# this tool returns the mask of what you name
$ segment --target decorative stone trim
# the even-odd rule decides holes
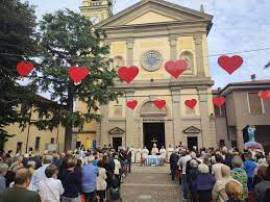
[[[201,130],[199,128],[192,126],[189,127],[183,130],[183,133],[188,134],[197,134],[201,132]]]
[[[108,132],[110,135],[121,135],[125,133],[126,132],[122,129],[118,127],[116,127],[112,129]]]

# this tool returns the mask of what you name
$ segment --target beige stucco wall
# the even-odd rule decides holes
[[[52,131],[48,130],[38,130],[38,128],[33,125],[29,126],[27,126],[25,130],[21,131],[18,124],[13,124],[5,128],[8,132],[10,134],[14,134],[15,136],[8,139],[8,140],[5,145],[4,149],[7,151],[8,150],[12,150],[16,153],[17,144],[18,142],[22,142],[22,153],[26,152],[26,147],[27,135],[28,137],[28,150],[31,146],[34,150],[35,146],[35,143],[36,137],[40,137],[40,147],[38,151],[35,151],[41,153],[45,150],[47,149],[47,145],[51,143],[51,138],[55,138],[55,143],[58,144],[58,151],[60,152],[64,151],[64,144],[65,130],[64,128],[60,126]],[[29,134],[28,132],[29,129]]]
[[[81,145],[84,145],[87,149],[92,147],[92,143],[96,138],[96,129],[97,125],[96,121],[92,120],[94,121],[86,122],[84,125],[82,129],[78,130],[79,129],[74,129],[75,133],[73,134],[76,135],[76,141],[81,143]],[[75,104],[75,111],[87,112],[87,104],[80,101],[76,101]],[[101,112],[98,110],[96,111],[92,111],[90,112],[95,113],[99,114]]]

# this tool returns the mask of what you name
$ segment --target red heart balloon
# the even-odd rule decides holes
[[[137,100],[129,100],[131,101],[127,101],[127,107],[133,110],[135,109],[138,103]]]
[[[263,90],[265,91],[260,91],[259,94],[260,97],[265,100],[270,100],[270,90]]]
[[[139,68],[135,66],[125,67],[126,66],[119,68],[118,73],[119,76],[121,80],[126,81],[128,83],[129,83],[134,80],[134,78],[138,75],[139,71]]]
[[[26,61],[22,61],[18,63],[16,67],[17,71],[18,72],[20,76],[26,76],[30,74],[34,67],[34,65],[30,62]]]
[[[70,68],[69,68],[68,72],[69,76],[72,80],[73,81],[75,82],[73,83],[79,83],[84,79],[90,74],[90,70],[86,67],[85,66],[79,67],[74,66]]]
[[[220,107],[225,104],[225,97],[217,97],[213,98],[213,104],[217,106],[218,107]]]
[[[170,74],[175,78],[178,78],[183,72],[187,70],[188,64],[185,60],[179,60],[175,61],[170,61],[166,62],[165,67],[166,71]]]
[[[230,74],[231,74],[237,70],[243,63],[243,58],[241,56],[235,55],[231,57],[224,55],[220,57],[219,56],[218,63],[225,71],[226,71]]]
[[[190,100],[186,100],[185,103],[186,106],[192,109],[194,109],[197,104],[197,100],[196,99],[192,99]]]
[[[166,101],[164,100],[155,100],[154,103],[157,108],[160,109],[164,108],[166,104]]]

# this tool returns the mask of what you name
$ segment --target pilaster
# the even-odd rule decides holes
[[[172,87],[171,90],[172,98],[171,96],[172,102],[172,113],[171,111],[172,119],[172,125],[173,123],[172,133],[173,141],[166,145],[168,145],[170,144],[175,146],[176,145],[181,141],[183,141],[183,137],[184,139],[182,132],[183,130],[181,122],[181,115],[180,111],[181,107],[181,95],[180,97],[181,88],[179,87]]]
[[[140,140],[139,136],[139,131],[138,123],[135,119],[135,111],[132,110],[127,107],[125,102],[124,102],[125,108],[125,141],[124,143],[125,147],[131,146],[135,147],[139,147],[140,146],[139,142]],[[124,101],[126,102],[129,97],[133,97],[135,92],[135,90],[127,90],[126,92],[125,90],[126,100]]]
[[[196,34],[194,35],[195,45],[196,60],[197,68],[197,76],[200,77],[205,77],[204,60],[203,49],[203,45],[202,34]]]
[[[209,110],[208,101],[208,94],[207,87],[199,87],[197,88],[199,95],[199,105],[201,121],[201,134],[202,146],[205,147],[212,147],[216,145],[215,138],[214,139],[215,134],[213,130],[212,129],[212,125],[210,122]]]
[[[170,50],[170,54],[171,60],[177,60],[177,37],[173,35],[172,34],[169,38]]]
[[[127,53],[127,65],[132,65],[133,63],[133,54],[134,50],[133,52],[134,46],[134,39],[130,38],[126,41]]]

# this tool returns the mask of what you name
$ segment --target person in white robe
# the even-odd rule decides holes
[[[144,147],[141,152],[141,166],[144,165],[146,165],[146,159],[149,153],[149,150],[145,147]]]
[[[169,146],[167,150],[167,162],[169,162],[170,161],[170,157],[172,153],[173,153],[175,149],[170,145]]]
[[[136,163],[140,163],[141,161],[141,153],[142,149],[140,148],[139,148],[135,150],[135,161]]]
[[[161,162],[162,166],[164,164],[166,157],[167,152],[165,148],[164,147],[163,145],[162,147],[159,152],[160,152]]]
[[[151,151],[151,155],[156,155],[160,152],[159,151],[156,144],[153,144],[153,147]]]
[[[133,148],[133,145],[130,149],[131,155],[131,159],[132,163],[135,163],[135,148]]]

